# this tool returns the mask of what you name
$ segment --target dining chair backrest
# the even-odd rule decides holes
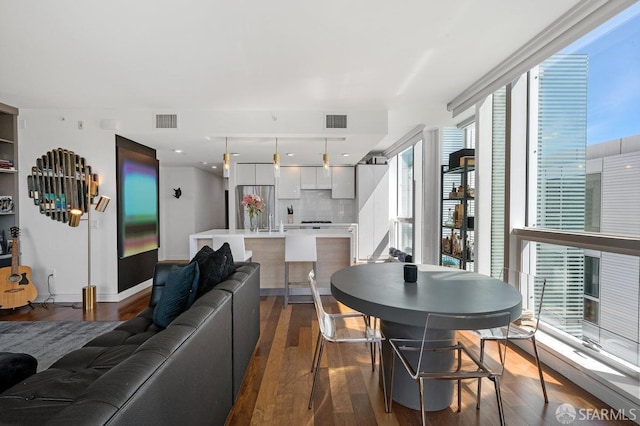
[[[417,371],[421,371],[421,366],[425,352],[425,348],[435,344],[437,346],[439,341],[430,340],[430,333],[434,330],[487,330],[497,328],[506,327],[508,333],[511,320],[511,315],[509,311],[490,314],[479,314],[459,315],[432,313],[427,315],[422,342],[421,350],[418,362]],[[499,346],[499,350],[505,355],[507,341],[500,342],[502,347]],[[500,357],[504,368],[504,356]]]
[[[320,332],[327,338],[331,339],[334,338],[336,333],[335,324],[331,317],[324,309],[318,289],[314,271],[310,270],[308,278],[312,296],[317,315],[318,323],[320,328]]]
[[[527,302],[532,303],[537,308],[533,322],[533,332],[537,331],[540,319],[542,313],[543,303],[547,282],[546,278],[508,268],[503,268],[501,275],[501,279],[505,282],[512,285],[522,293]],[[536,285],[540,288],[539,296],[536,301]]]
[[[305,235],[285,234],[285,262],[317,262],[316,235]]]
[[[212,239],[212,249],[217,250],[226,242],[229,244],[233,258],[234,258],[234,262],[242,262],[247,260],[244,237],[243,235],[227,235],[213,236]]]

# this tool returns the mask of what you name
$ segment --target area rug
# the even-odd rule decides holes
[[[114,328],[122,322],[116,321],[0,321],[0,352],[28,353],[38,359],[38,371],[45,370],[58,359],[69,351],[80,347],[95,337]]]

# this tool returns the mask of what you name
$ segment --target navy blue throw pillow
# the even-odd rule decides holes
[[[223,271],[223,280],[233,273],[235,269],[234,262],[230,246],[226,241],[215,253],[222,253],[226,258]]]
[[[224,280],[235,271],[234,262],[229,244],[225,242],[219,249],[215,251],[209,246],[203,246],[196,254],[192,260],[198,263],[200,268],[200,277],[196,299],[198,298]]]
[[[153,314],[153,322],[159,326],[165,328],[178,316],[192,305],[196,298],[200,273],[198,263],[193,261],[187,265],[182,267],[176,265],[172,266],[169,272],[166,283],[159,301],[155,307]]]

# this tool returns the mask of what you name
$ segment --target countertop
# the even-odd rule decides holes
[[[357,226],[357,223],[306,223],[297,222],[293,223],[283,223],[284,229],[291,228],[309,227],[330,228],[334,227],[339,228],[345,228]]]
[[[302,234],[307,235],[315,235],[319,238],[351,238],[354,234],[346,229],[334,228],[328,229],[287,229],[282,233],[276,231],[269,232],[267,231],[253,232],[249,230],[241,229],[236,230],[222,229],[214,229],[200,232],[195,234],[191,234],[190,238],[195,239],[206,238],[210,238],[214,235],[223,235],[227,234],[238,235],[243,235],[247,238],[283,238],[287,234],[293,234],[298,235]]]

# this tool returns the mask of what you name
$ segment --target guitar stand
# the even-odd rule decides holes
[[[33,310],[35,309],[35,306],[31,303],[33,302],[29,301],[27,303],[29,307]]]

